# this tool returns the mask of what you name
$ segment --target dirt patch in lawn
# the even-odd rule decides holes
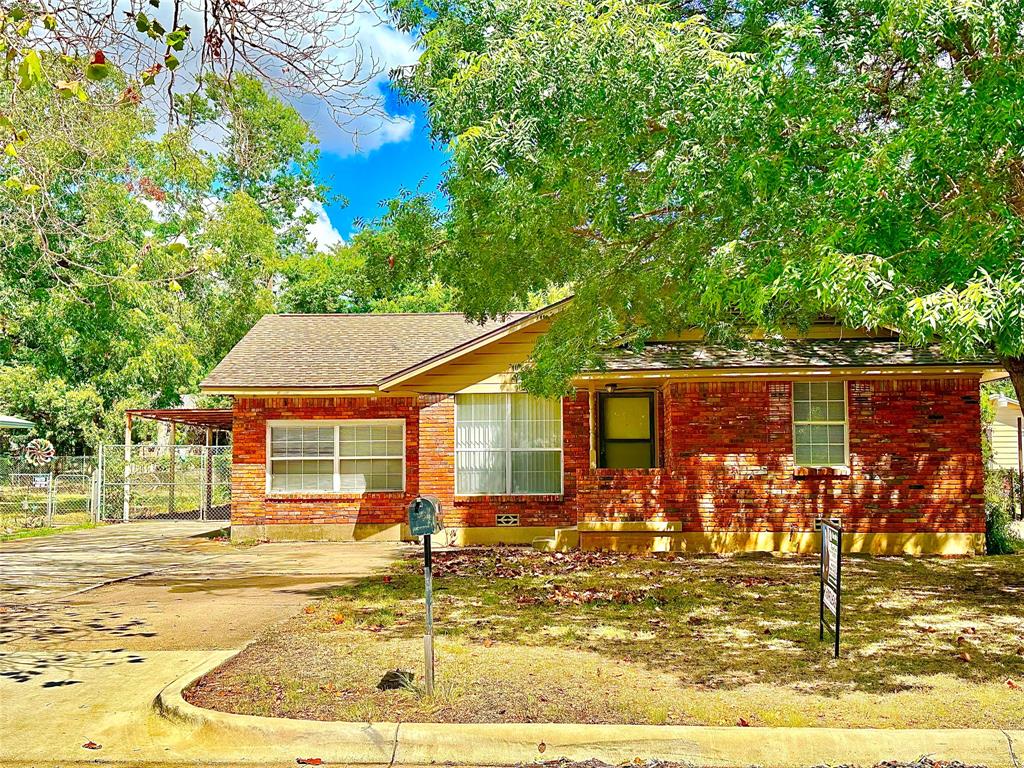
[[[442,552],[435,558],[437,689],[430,698],[416,685],[399,691],[377,691],[376,684],[388,669],[422,670],[422,574],[414,556],[395,565],[390,573],[335,590],[291,620],[266,632],[258,641],[193,688],[186,697],[198,705],[240,713],[347,721],[555,722],[866,727],[1018,727],[1024,720],[1024,556],[966,559],[850,558],[844,564],[844,657],[836,662],[818,637],[816,559],[772,556],[714,557],[637,556],[578,552],[550,555],[519,547]]]

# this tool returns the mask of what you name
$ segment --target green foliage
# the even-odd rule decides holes
[[[951,354],[997,356],[1007,363],[1024,360],[1024,123],[1024,6],[1017,2],[949,3],[942,0],[846,0],[814,5],[786,0],[677,4],[624,0],[405,0],[392,6],[400,23],[421,33],[425,51],[416,66],[396,76],[406,96],[425,103],[436,138],[452,146],[452,163],[444,183],[451,210],[426,233],[417,206],[400,200],[385,226],[406,244],[390,243],[392,253],[407,254],[416,241],[430,253],[428,270],[458,290],[459,306],[475,316],[501,314],[540,291],[569,285],[578,299],[534,360],[538,373],[525,379],[548,389],[587,362],[597,347],[693,325],[725,341],[743,327],[801,325],[826,312],[853,326],[891,325],[917,344],[938,335]],[[1024,389],[1024,362],[1015,383]]]
[[[0,156],[0,178],[20,180],[18,187],[0,183],[0,332],[0,410],[27,416],[63,451],[80,451],[102,439],[120,440],[120,416],[127,407],[176,405],[264,313],[276,310],[275,287],[282,261],[312,252],[305,235],[308,202],[321,199],[312,180],[313,138],[296,111],[268,97],[256,82],[239,77],[233,87],[217,82],[194,102],[203,106],[190,124],[155,138],[153,117],[136,102],[124,101],[115,106],[59,97],[43,86],[7,99],[16,82],[0,79],[0,98],[14,106],[5,119],[32,138]],[[228,125],[227,151],[215,154],[196,149],[196,133],[208,119]],[[115,70],[101,86],[116,94],[125,80]]]
[[[431,278],[426,279],[412,271],[403,279],[385,263],[381,264],[376,257],[376,231],[364,231],[357,235],[352,244],[339,246],[333,252],[291,257],[281,267],[282,284],[279,299],[280,311],[299,313],[371,312],[434,312],[453,311],[454,295],[450,288]]]
[[[988,555],[1006,555],[1024,552],[1024,542],[1012,529],[1012,520],[1010,507],[1008,503],[999,503],[989,502],[986,506],[986,550]]]
[[[54,377],[27,364],[0,368],[0,411],[16,413],[37,423],[34,429],[15,433],[0,432],[0,436],[7,441],[23,445],[36,436],[51,440],[59,453],[77,454],[83,452],[87,446],[95,443],[101,432],[103,401],[98,391],[88,384],[78,387],[69,386],[62,378]]]
[[[305,313],[366,312],[370,307],[365,295],[366,289],[362,267],[364,262],[351,249],[343,246],[330,253],[293,257],[283,263],[281,271],[283,282],[280,298],[280,307],[283,312]]]
[[[43,85],[9,98],[17,82],[0,79],[0,99],[13,105],[0,127],[12,134],[11,150],[0,155],[0,230],[6,233],[0,245],[0,410],[36,420],[38,434],[52,440],[61,452],[82,452],[102,441],[120,441],[126,408],[176,406],[265,312],[311,312],[440,311],[451,309],[454,294],[433,276],[423,276],[417,250],[405,251],[397,263],[385,253],[391,232],[365,232],[332,253],[316,253],[305,231],[314,218],[309,204],[323,200],[323,190],[314,182],[315,138],[296,110],[267,94],[256,80],[237,75],[232,82],[206,77],[204,89],[179,102],[184,125],[154,138],[154,117],[134,99],[104,104],[97,99],[64,98]],[[197,150],[199,133],[214,122],[227,128],[222,152]],[[111,102],[128,81],[115,69],[92,92],[105,92]],[[71,77],[73,66],[44,61],[44,78]],[[418,209],[419,228],[434,226],[427,208]]]

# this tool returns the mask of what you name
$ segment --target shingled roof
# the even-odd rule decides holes
[[[997,365],[996,361],[989,359],[953,359],[943,354],[938,343],[916,348],[908,346],[893,338],[852,338],[848,339],[792,339],[748,341],[739,346],[713,345],[698,341],[649,343],[639,350],[625,348],[607,352],[603,357],[606,369],[619,372],[698,369],[761,368],[917,367],[963,365]]]
[[[370,387],[410,367],[462,345],[523,317],[526,313],[515,313],[503,321],[476,324],[457,313],[406,314],[265,315],[201,383],[208,390],[283,389],[354,389]]]

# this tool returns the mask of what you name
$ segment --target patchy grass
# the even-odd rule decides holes
[[[0,542],[47,536],[59,533],[63,533],[97,527],[98,523],[91,522],[55,527],[31,527],[8,530],[3,530],[0,534]]]
[[[818,641],[816,558],[764,556],[716,557],[650,557],[589,553],[548,555],[517,547],[441,552],[435,559],[435,618],[438,687],[431,698],[418,689],[380,692],[374,686],[389,668],[422,669],[422,579],[420,561],[412,555],[389,573],[337,590],[287,623],[275,628],[188,693],[193,703],[234,712],[320,719],[365,721],[665,723],[727,725],[921,727],[1018,727],[1024,720],[1024,556],[954,559],[850,557],[845,561],[843,659],[833,660],[830,643]]]

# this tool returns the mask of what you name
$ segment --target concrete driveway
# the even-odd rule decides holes
[[[242,548],[205,536],[219,525],[136,523],[0,544],[0,764],[62,765],[95,759],[149,762],[166,756],[166,724],[154,723],[151,706],[160,689],[197,665],[245,645],[264,627],[284,619],[333,587],[383,569],[400,553],[400,545],[384,543],[327,543],[271,544]],[[86,751],[81,746],[89,740],[103,745],[103,751]]]

